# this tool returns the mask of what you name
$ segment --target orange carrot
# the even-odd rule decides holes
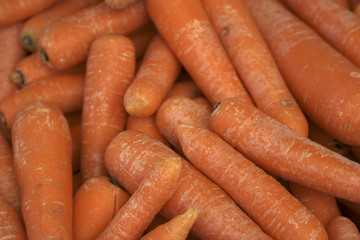
[[[14,157],[14,166],[18,183],[20,188],[22,211],[28,238],[29,239],[72,239],[72,180],[71,157],[71,140],[69,127],[65,118],[59,108],[50,103],[36,101],[28,104],[21,109],[16,117],[12,131],[12,138]]]
[[[288,11],[278,2],[274,0],[244,0],[255,21],[266,41],[289,88],[307,116],[332,136],[344,143],[352,145],[360,145],[360,136],[357,132],[360,127],[360,115],[356,114],[360,106],[360,83],[359,79],[360,73],[360,69],[354,65],[342,55],[335,50],[307,25],[301,21]],[[331,1],[327,1],[326,5],[329,5]]]
[[[331,221],[327,227],[327,229],[329,236],[329,240],[360,240],[360,234],[358,229],[354,223],[348,218],[343,216],[338,216]]]
[[[182,163],[180,157],[171,157],[160,162],[144,177],[139,186],[122,208],[118,211],[105,230],[96,238],[97,240],[108,239],[139,239],[143,233],[150,224],[153,219],[167,201],[172,195],[178,186],[180,173],[182,168]]]
[[[85,60],[92,41],[101,36],[109,34],[128,34],[148,21],[148,17],[144,1],[141,1],[123,10],[115,10],[110,8],[103,2],[89,7],[70,15],[63,17],[47,28],[40,37],[38,41],[38,51],[43,61],[50,67],[59,70],[63,70],[73,66]]]
[[[97,176],[86,179],[77,191],[74,197],[73,212],[73,236],[74,240],[91,240],[96,238],[107,226],[122,206],[127,202],[130,197],[130,195],[118,187],[110,183],[109,179],[103,176]]]
[[[141,238],[140,240],[170,240],[168,239],[177,240],[185,240],[188,235],[191,228],[194,223],[197,219],[200,213],[198,209],[194,208],[191,208],[184,213],[175,217],[168,222],[159,226]]]
[[[225,100],[219,104],[213,112],[210,119],[210,127],[220,136],[248,158],[264,169],[286,179],[331,195],[360,203],[360,164],[354,162],[324,147],[293,131],[284,125],[252,106],[243,102],[239,99],[232,98]]]
[[[70,125],[70,131],[72,142],[72,167],[73,173],[77,172],[80,170],[81,154],[81,123],[76,123],[78,124],[74,124]]]
[[[216,103],[227,97],[239,97],[248,103],[253,103],[243,86],[234,68],[214,30],[200,1],[188,0],[166,0],[147,0],[147,5],[150,16],[159,32],[182,64],[189,73],[195,82],[212,104]]]
[[[83,97],[83,84],[84,74],[69,74],[67,75],[61,75],[42,80],[32,84],[16,92],[0,102],[0,112],[2,124],[7,128],[11,129],[16,114],[21,107],[32,101],[39,100],[51,102],[56,105],[65,113],[67,113],[78,110],[82,107]]]
[[[210,240],[215,239],[270,239],[234,202],[222,189],[207,178],[187,161],[183,159],[179,186],[172,196],[167,202],[160,213],[169,220],[191,208],[198,208],[201,213],[198,219],[194,224],[192,229],[194,234],[202,239],[206,239]],[[108,146],[105,155],[105,163],[109,172],[130,194],[135,191],[144,177],[156,164],[164,159],[180,156],[162,143],[142,133],[131,130],[125,130],[116,136]]]
[[[128,7],[139,1],[140,0],[105,0],[105,3],[111,7],[111,8],[118,9],[123,9]]]
[[[47,27],[57,20],[65,16],[73,13],[91,5],[98,3],[101,0],[61,0],[49,8],[39,13],[34,15],[29,19],[25,21],[21,29],[20,34],[20,39],[23,47],[29,51],[34,52],[36,51],[37,43],[39,36],[45,29]]]
[[[146,24],[133,31],[133,32],[128,35],[129,39],[133,42],[135,49],[136,60],[137,59],[141,59],[144,55],[148,46],[153,38],[157,32],[155,27],[153,23],[151,22],[150,22]]]
[[[135,74],[135,51],[133,43],[127,37],[119,35],[108,35],[99,38],[93,42],[89,51],[89,55],[87,63],[86,75],[84,85],[84,99],[82,111],[82,132],[81,137],[82,141],[81,148],[81,172],[84,179],[92,176],[107,175],[104,163],[104,156],[105,148],[114,136],[124,129],[127,115],[122,100],[126,90],[130,84]]]
[[[8,25],[25,19],[51,6],[57,2],[57,0],[38,0],[34,1],[30,0],[2,0],[0,3],[0,26]]]
[[[160,35],[156,35],[152,39],[134,79],[126,91],[124,97],[124,104],[127,112],[131,115],[138,117],[147,117],[155,113],[180,72],[181,67],[178,61]]]
[[[5,240],[12,240],[10,239],[19,240],[25,240],[27,239],[25,230],[23,222],[18,212],[14,209],[12,205],[10,204],[5,200],[0,197],[0,239]]]
[[[214,133],[206,129],[202,129],[187,125],[178,125],[177,132],[184,154],[191,163],[227,192],[234,200],[267,234],[275,239],[282,240],[293,240],[327,239],[327,235],[324,227],[314,215],[294,197],[279,183],[272,177],[266,173],[249,160],[244,157],[231,146]]]
[[[201,92],[192,79],[185,73],[180,73],[180,75],[174,84],[169,90],[166,95],[165,99],[172,97],[185,97],[192,98],[199,97],[201,96]]]
[[[17,23],[4,27],[0,27],[0,57],[1,61],[0,68],[0,101],[16,91],[18,87],[13,83],[11,79],[11,75],[14,70],[17,63],[21,59],[25,56],[25,52],[21,46],[20,42],[18,39],[18,35],[21,27],[21,23]]]

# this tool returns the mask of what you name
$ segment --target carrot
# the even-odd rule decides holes
[[[91,240],[96,238],[107,226],[122,206],[127,202],[130,197],[131,196],[119,187],[112,184],[107,177],[101,176],[87,178],[77,191],[74,197],[73,212],[73,240]]]
[[[202,129],[187,125],[178,125],[177,132],[184,154],[191,163],[227,192],[242,209],[270,236],[275,239],[293,240],[327,239],[327,235],[325,229],[316,217],[278,182],[249,160],[244,157],[231,146],[214,133],[206,129]]]
[[[285,83],[283,78],[280,73],[269,49],[245,5],[242,1],[234,0],[224,0],[221,4],[216,0],[201,0],[217,33],[221,40],[244,85],[258,108],[300,134],[308,136],[308,125],[305,117]]]
[[[128,7],[139,1],[140,0],[105,0],[105,3],[111,7],[111,8],[118,9],[123,9]]]
[[[150,22],[146,24],[133,31],[133,32],[128,35],[129,39],[133,42],[135,48],[135,52],[136,58],[137,60],[142,58],[144,55],[150,42],[157,32],[155,27],[153,23],[151,22]]]
[[[0,101],[8,96],[17,90],[19,88],[11,81],[11,75],[14,70],[17,63],[21,59],[25,56],[25,52],[22,47],[18,39],[18,36],[22,23],[17,23],[4,27],[0,27],[0,57],[1,61],[0,68]]]
[[[196,85],[192,79],[186,74],[188,73],[180,73],[180,75],[176,81],[171,88],[170,88],[165,97],[165,99],[172,97],[185,97],[192,98],[199,97],[202,95],[200,90]]]
[[[246,104],[239,99],[232,98],[225,100],[217,105],[210,118],[210,128],[226,141],[232,145],[240,152],[255,163],[266,170],[286,179],[331,195],[346,199],[351,201],[360,202],[360,164],[354,162],[314,142],[290,129],[276,120],[268,116],[260,110],[248,104]]]
[[[35,101],[28,104],[21,109],[16,117],[12,131],[12,138],[14,157],[14,167],[17,179],[20,189],[22,211],[28,239],[72,239],[72,180],[71,157],[71,140],[69,127],[65,118],[60,109],[53,104],[39,101]]]
[[[360,95],[358,94],[360,89],[360,82],[358,78],[360,70],[342,55],[335,50],[308,26],[285,9],[279,2],[272,0],[265,0],[261,1],[257,0],[244,0],[246,4],[269,47],[286,82],[297,101],[306,115],[328,133],[343,143],[353,145],[360,145],[360,135],[356,133],[360,127],[360,115],[356,114],[360,106]],[[330,4],[329,0],[326,5]]]
[[[185,240],[192,226],[197,219],[200,213],[198,209],[194,208],[191,208],[184,213],[175,217],[168,222],[164,224],[159,226],[141,238],[140,240],[167,240],[171,239],[176,240]]]
[[[8,239],[21,240],[25,240],[27,239],[25,230],[24,225],[21,218],[15,208],[4,199],[0,197],[0,239],[4,240]]]
[[[83,97],[83,82],[84,74],[69,74],[67,75],[61,75],[52,77],[48,79],[44,79],[28,86],[16,92],[0,102],[0,112],[2,124],[7,128],[11,129],[17,112],[22,107],[29,102],[37,100],[47,101],[56,105],[65,113],[67,113],[78,110],[82,107]]]
[[[131,115],[138,117],[147,117],[155,113],[180,72],[181,67],[178,61],[160,35],[154,36],[149,45],[139,69],[134,79],[126,91],[124,97],[124,103],[126,111]]]
[[[63,70],[73,66],[85,60],[87,56],[92,41],[101,36],[109,34],[122,34],[127,35],[148,21],[148,17],[144,1],[141,1],[123,10],[115,10],[110,8],[103,2],[94,5],[77,12],[61,18],[45,30],[38,40],[38,51],[43,61],[50,67],[59,70]]]
[[[240,80],[218,37],[204,9],[199,1],[189,0],[176,1],[172,0],[147,0],[147,5],[149,14],[159,32],[182,64],[191,76],[197,85],[213,105],[227,97],[239,97],[248,103],[252,103],[252,101],[247,93]]]
[[[180,173],[182,168],[182,163],[180,157],[171,157],[158,163],[141,182],[138,188],[134,192],[122,208],[118,211],[105,230],[96,238],[97,240],[106,239],[139,239],[151,222],[155,216],[161,209],[174,192],[178,186]]]
[[[81,123],[76,123],[78,124],[74,124],[70,125],[70,131],[72,142],[72,167],[73,173],[77,172],[80,170],[81,154]]]
[[[220,187],[211,181],[200,172],[187,161],[182,158],[182,171],[178,188],[164,206],[160,214],[169,219],[181,214],[190,208],[198,208],[201,213],[198,219],[194,224],[192,229],[194,234],[201,239],[223,239],[272,239],[265,234],[261,230],[234,202]],[[180,156],[161,142],[147,136],[148,135],[131,130],[125,130],[117,135],[108,146],[105,155],[105,164],[110,174],[131,194],[135,191],[144,177],[156,164],[164,159]]]
[[[34,15],[30,18],[24,22],[20,32],[20,39],[23,47],[27,50],[31,52],[36,52],[37,42],[40,35],[45,29],[47,27],[57,20],[65,16],[73,13],[91,5],[98,3],[101,0],[60,0],[53,5],[49,8],[41,12]]]
[[[2,0],[0,3],[0,26],[8,25],[24,20],[29,17],[40,12],[53,5],[58,1],[56,0],[38,0],[34,1],[30,0]]]
[[[160,132],[176,149],[180,151],[181,147],[178,137],[176,133],[176,127],[181,124],[187,124],[203,128],[207,128],[211,112],[211,103],[209,108],[208,106],[197,103],[192,99],[185,97],[172,97],[164,101],[159,108],[155,116],[156,124]]]
[[[358,229],[355,225],[349,218],[342,216],[338,216],[331,221],[327,227],[327,229],[329,236],[329,240],[360,240],[360,234]]]
[[[81,172],[84,179],[92,176],[107,175],[104,163],[104,156],[105,148],[114,136],[124,129],[127,115],[122,100],[126,90],[130,84],[135,74],[135,51],[133,43],[127,37],[118,35],[108,35],[99,38],[92,43],[88,56],[86,74],[84,85],[84,99],[82,111],[81,148]]]

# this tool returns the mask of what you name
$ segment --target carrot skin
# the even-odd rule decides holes
[[[19,212],[15,209],[14,209],[12,205],[7,202],[7,201],[0,197],[0,230],[1,228],[0,235],[0,239],[4,239],[25,240],[27,239],[24,225],[22,219],[19,214]]]
[[[358,229],[354,223],[348,218],[343,216],[338,216],[331,221],[327,227],[327,230],[329,234],[329,240],[360,240],[360,234]]]
[[[139,1],[140,0],[105,0],[105,3],[112,8],[117,9],[122,9],[126,8]]]

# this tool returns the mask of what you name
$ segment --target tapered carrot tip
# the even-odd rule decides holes
[[[145,104],[143,100],[138,98],[134,98],[130,100],[129,100],[125,106],[126,111],[131,115],[141,117],[143,116],[142,111],[143,107],[144,109]]]
[[[31,36],[27,34],[25,34],[21,36],[21,43],[24,48],[30,51],[34,51],[35,49],[35,42]]]
[[[186,212],[184,214],[184,219],[188,220],[186,221],[189,222],[194,223],[197,219],[200,213],[200,210],[197,208],[191,208]]]
[[[43,48],[40,48],[39,50],[39,54],[42,61],[47,62],[49,62],[49,58],[46,52]]]
[[[16,70],[15,72],[11,74],[11,78],[14,83],[20,87],[23,87],[25,83],[24,75],[20,72],[22,71]]]

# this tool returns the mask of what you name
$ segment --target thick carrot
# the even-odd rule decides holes
[[[124,98],[124,104],[127,112],[131,115],[138,117],[147,117],[152,115],[155,113],[180,72],[181,66],[175,56],[160,35],[156,35],[152,39],[134,79],[126,91]]]
[[[275,239],[282,240],[294,240],[327,239],[327,235],[324,227],[315,216],[277,181],[249,160],[244,157],[229,144],[224,141],[216,134],[206,129],[197,128],[189,125],[178,125],[177,132],[184,154],[191,163],[227,192],[242,209],[270,236]]]
[[[64,17],[60,19],[47,28],[40,37],[38,41],[38,51],[42,59],[50,67],[59,70],[65,69],[75,65],[85,60],[86,58],[92,41],[101,36],[109,34],[129,34],[137,28],[149,21],[144,1],[141,1],[123,10],[115,10],[110,8],[103,2],[89,7],[70,15]]]
[[[201,0],[205,8],[214,27],[245,86],[257,107],[261,109],[266,113],[300,134],[307,136],[308,132],[308,127],[306,119],[297,103],[287,87],[283,78],[280,73],[267,45],[260,33],[244,3],[237,0],[223,0],[220,5],[217,0]]]
[[[130,197],[130,195],[120,188],[109,182],[109,179],[103,176],[96,176],[86,179],[77,191],[74,197],[73,209],[73,236],[74,240],[91,240],[96,238],[107,226],[122,206],[127,202]]]
[[[323,192],[328,194],[360,203],[360,164],[354,162],[324,147],[293,131],[276,120],[268,116],[260,110],[238,99],[233,98],[225,100],[219,104],[213,112],[210,119],[210,128],[248,158],[264,169],[286,179]]]
[[[335,50],[307,25],[301,21],[288,11],[278,2],[274,0],[244,0],[256,23],[269,46],[280,70],[289,88],[307,116],[327,132],[338,140],[347,144],[360,145],[360,135],[357,133],[360,128],[360,115],[356,114],[360,106],[360,83],[359,79],[360,73],[360,69],[353,64],[341,54]]]
[[[19,88],[11,81],[11,75],[14,70],[17,63],[25,56],[25,52],[21,45],[19,39],[18,41],[18,36],[22,23],[17,23],[4,27],[0,27],[0,57],[1,61],[0,68],[0,101],[8,96],[17,90]]]
[[[198,219],[194,224],[192,229],[194,234],[202,239],[212,240],[237,239],[270,239],[234,202],[220,187],[211,181],[200,172],[187,161],[183,159],[179,186],[162,210],[160,214],[170,219],[184,212],[188,209],[194,207],[199,209],[201,213]],[[178,157],[180,156],[162,143],[142,133],[130,130],[125,130],[116,136],[108,146],[105,155],[105,160],[106,166],[109,172],[130,194],[135,191],[144,177],[158,162],[171,157]]]
[[[72,239],[72,201],[73,197],[72,188],[71,145],[71,140],[69,126],[64,116],[58,107],[53,104],[45,102],[36,101],[28,104],[21,109],[16,117],[12,131],[12,138],[14,157],[14,166],[18,183],[20,188],[22,212],[25,224],[28,239]]]
[[[83,84],[84,74],[67,74],[52,77],[48,79],[44,79],[28,86],[16,92],[0,102],[0,112],[2,124],[7,128],[11,129],[15,116],[19,109],[29,102],[37,100],[47,101],[56,105],[65,113],[72,112],[81,109],[83,101]]]
[[[49,8],[39,13],[34,15],[30,18],[24,22],[20,32],[20,39],[23,47],[31,52],[36,52],[37,42],[40,35],[50,24],[61,18],[65,16],[73,13],[91,5],[98,3],[101,0],[61,0]]]
[[[105,3],[111,7],[111,8],[118,9],[123,9],[128,7],[139,1],[140,0],[105,0]]]
[[[141,182],[139,186],[134,192],[122,208],[118,211],[105,230],[96,238],[97,240],[108,239],[132,239],[136,240],[140,238],[155,216],[172,195],[178,186],[180,174],[182,167],[182,162],[180,157],[172,157],[164,160],[155,165],[153,170],[148,173]]]
[[[239,97],[248,103],[253,103],[243,86],[234,68],[214,30],[208,17],[199,0],[147,0],[147,5],[150,16],[159,32],[182,64],[189,73],[195,82],[212,104],[216,103],[227,97]]]
[[[175,217],[168,222],[161,225],[145,235],[139,240],[170,240],[168,239],[175,240],[185,240],[188,235],[191,228],[194,223],[197,219],[200,213],[198,209],[194,208],[191,208],[184,213]]]
[[[135,51],[133,43],[127,37],[119,35],[108,35],[99,38],[92,43],[88,56],[86,74],[84,85],[84,98],[82,112],[82,132],[81,137],[82,141],[81,148],[81,172],[84,179],[92,176],[107,175],[104,163],[104,155],[105,149],[111,139],[124,129],[127,115],[122,100],[126,90],[130,84],[135,74]]]
[[[338,216],[331,221],[327,227],[327,229],[329,236],[329,240],[360,240],[360,234],[358,229],[354,223],[348,218],[343,216]]]
[[[148,46],[153,38],[157,32],[155,27],[153,23],[151,22],[150,22],[146,24],[133,31],[133,32],[128,35],[129,39],[133,42],[135,49],[136,60],[143,58]]]
[[[4,199],[0,197],[0,239],[5,240],[25,240],[27,239],[25,230],[23,222],[21,218],[15,208]]]

